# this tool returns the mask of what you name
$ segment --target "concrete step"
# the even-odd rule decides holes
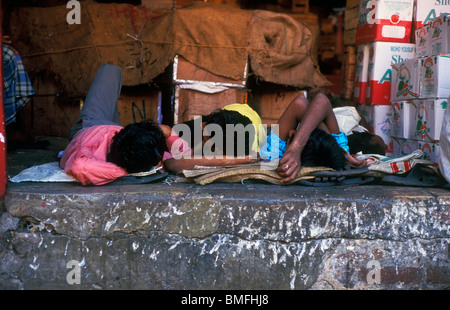
[[[442,289],[450,287],[449,241],[450,237],[450,191],[445,188],[424,188],[370,185],[325,187],[283,186],[260,184],[211,184],[206,186],[184,183],[132,185],[113,185],[98,187],[85,187],[75,184],[51,183],[9,184],[4,202],[6,210],[0,217],[0,288],[13,289],[232,289],[240,290],[253,289]]]

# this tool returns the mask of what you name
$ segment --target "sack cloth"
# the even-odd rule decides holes
[[[10,36],[21,55],[31,77],[36,76],[51,78],[68,97],[80,97],[85,95],[98,67],[105,63],[115,64],[123,68],[123,86],[132,86],[151,82],[171,64],[178,53],[190,62],[214,74],[240,81],[250,68],[256,76],[265,81],[302,88],[315,88],[329,86],[329,82],[320,72],[315,58],[311,56],[312,34],[305,24],[284,14],[258,10],[242,10],[224,5],[196,2],[176,10],[151,9],[127,4],[103,4],[88,0],[80,3],[81,24],[69,24],[66,19],[70,11],[65,5],[52,7],[18,7],[10,15]]]
[[[191,170],[184,170],[183,173],[184,176],[193,180],[196,184],[203,185],[209,184],[214,182],[237,183],[242,182],[247,179],[252,180],[260,180],[269,183],[279,185],[282,178],[277,174],[275,170],[261,169],[261,164],[250,164],[248,165],[239,165],[227,167],[196,167]],[[329,171],[333,169],[325,167],[302,167],[297,176],[290,184],[295,183],[300,180],[313,179],[316,178],[310,174],[317,171]]]

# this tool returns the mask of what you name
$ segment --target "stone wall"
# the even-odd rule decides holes
[[[278,186],[258,184],[213,184],[206,186],[171,183],[173,184],[119,185],[93,188],[69,184],[58,184],[46,187],[29,184],[10,186],[5,201],[7,212],[0,217],[0,288],[9,289],[264,289],[276,290],[323,289],[449,289],[450,280],[448,252],[450,215],[450,192],[444,189],[420,189],[404,187],[364,186],[318,188],[298,186]]]

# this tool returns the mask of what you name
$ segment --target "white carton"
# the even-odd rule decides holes
[[[374,42],[369,45],[369,58],[368,75],[369,75],[365,103],[377,105],[390,105],[391,91],[392,68],[391,65],[396,64],[415,57],[415,44],[407,43],[379,42]]]
[[[378,41],[410,43],[413,15],[414,0],[361,0],[360,4],[358,22],[356,34],[356,44],[368,43]]]
[[[415,26],[417,30],[424,25],[432,22],[434,19],[442,14],[448,13],[450,14],[450,0],[416,0],[415,13],[415,21],[416,25]]]
[[[410,99],[414,99],[419,97],[420,89],[420,58],[416,57],[416,58],[409,59],[399,63],[392,65],[391,92],[391,101],[398,100]]]
[[[419,98],[425,99],[430,98],[448,98],[450,94],[450,79],[448,78],[448,74],[450,71],[450,55],[443,54],[422,58],[421,60],[420,75]]]
[[[449,16],[445,15],[437,16],[432,22],[430,27],[431,45],[431,54],[429,55],[434,55],[445,54],[449,52],[450,32]]]
[[[394,137],[392,138],[393,142],[393,156],[403,156],[411,154],[413,152],[418,149],[418,141],[401,138],[396,138]]]
[[[358,45],[356,59],[355,75],[354,98],[354,102],[361,103],[365,103],[366,99],[366,92],[368,75],[369,55],[369,46],[366,44]]]
[[[391,103],[392,107],[392,121],[391,136],[394,137],[407,139],[411,135],[409,134],[410,126],[410,120],[412,119],[411,115],[412,111],[415,113],[417,109],[413,106],[414,102],[410,100],[403,101],[395,101]]]
[[[386,156],[393,156],[393,144],[391,135],[392,123],[393,110],[391,105],[376,105],[362,104],[357,108],[364,117],[368,123],[370,128],[370,132],[374,133],[382,138],[387,146],[386,152]]]
[[[430,56],[431,54],[431,28],[430,24],[426,24],[415,31],[416,56],[419,57],[426,56]]]
[[[422,159],[427,160],[429,160],[436,163],[438,160],[440,149],[439,142],[418,141],[418,149],[420,149],[423,153]]]
[[[444,115],[447,104],[447,99],[425,99],[419,100],[413,100],[414,104],[411,107],[410,114],[411,118],[409,122],[409,131],[408,138],[420,141],[435,142],[439,140]]]

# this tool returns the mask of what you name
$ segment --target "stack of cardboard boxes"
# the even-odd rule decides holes
[[[442,19],[441,36],[448,30],[444,24],[449,24],[447,17],[440,17],[440,14],[450,10],[450,1],[418,0],[361,0],[356,37],[357,51],[357,61],[354,98],[356,102],[361,103],[359,110],[373,128],[373,132],[383,138],[388,146],[386,156],[399,156],[408,154],[419,148],[423,150],[425,159],[436,160],[438,149],[438,140],[443,113],[450,90],[445,84],[449,84],[442,76],[450,67],[450,56],[442,55],[450,52],[446,47],[447,38],[434,44],[435,52],[432,52],[432,23]]]
[[[450,20],[446,13],[450,11],[450,1],[421,1],[416,2],[415,38],[416,50],[416,56],[411,59],[392,65],[392,80],[391,103],[393,109],[392,130],[392,138],[394,142],[394,155],[404,155],[416,149],[422,149],[425,159],[436,162],[439,154],[439,139],[443,118],[450,92],[450,80],[444,75],[450,71]]]
[[[414,0],[400,0],[396,1],[380,0],[361,0],[356,35],[357,56],[356,60],[355,85],[354,100],[360,104],[359,109],[370,125],[374,133],[382,137],[388,147],[386,151],[386,156],[394,156],[394,149],[391,134],[392,109],[390,104],[392,65],[415,57],[415,43],[410,43],[413,24],[413,16]]]

